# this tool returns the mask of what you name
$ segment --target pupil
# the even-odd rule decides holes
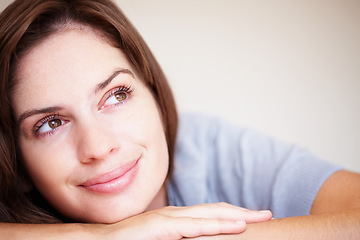
[[[49,127],[53,129],[60,126],[61,124],[61,120],[60,119],[57,119],[49,121],[48,126],[49,124]]]
[[[122,101],[122,100],[126,99],[126,94],[124,93],[117,93],[115,96],[118,101]]]

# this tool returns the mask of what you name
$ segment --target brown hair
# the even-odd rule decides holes
[[[14,84],[13,73],[19,58],[43,39],[63,28],[70,23],[75,23],[91,27],[104,34],[107,38],[124,52],[129,61],[133,65],[155,97],[161,111],[168,147],[170,163],[168,176],[171,173],[177,126],[177,114],[173,95],[166,79],[159,65],[144,41],[133,26],[127,19],[118,7],[110,0],[16,0],[1,13],[0,18],[0,192],[0,221],[5,222],[43,223],[59,222],[57,218],[48,214],[40,208],[35,206],[22,190],[18,186],[22,173],[20,163],[16,156],[16,125],[14,120],[10,96]]]

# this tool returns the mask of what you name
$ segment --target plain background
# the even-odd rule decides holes
[[[257,130],[280,140],[296,144],[331,162],[338,163],[351,170],[360,172],[360,0],[272,0],[134,0],[116,0],[120,7],[137,28],[152,50],[170,81],[180,112],[197,112],[224,117],[234,123]],[[1,0],[0,7],[4,8],[11,0]]]

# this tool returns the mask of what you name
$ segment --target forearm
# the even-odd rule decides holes
[[[275,219],[266,223],[253,224],[249,224],[247,229],[241,237],[232,239],[293,239],[303,239],[314,240],[327,239],[325,240],[340,239],[355,240],[360,239],[360,210],[348,210],[340,212],[328,214],[312,215],[279,219]]]
[[[135,215],[113,224],[82,224],[78,223],[70,224],[24,224],[0,223],[0,234],[1,238],[8,239],[22,240],[34,239],[38,240],[67,239],[107,240],[108,239],[144,239],[148,240],[161,239],[166,239],[171,240],[180,239],[185,236],[192,237],[207,235],[216,235],[224,233],[232,234],[243,232],[246,226],[245,222],[256,222],[269,221],[271,218],[271,212],[267,212],[251,211],[225,203],[204,204],[187,207],[165,207]]]
[[[22,240],[23,239],[30,240],[34,239],[39,240],[44,239],[48,240],[57,239],[87,239],[91,240],[93,239],[97,239],[98,232],[100,229],[94,224],[22,224],[4,223],[0,223],[0,234],[1,238],[6,239]]]
[[[333,240],[343,239],[352,240],[356,240],[360,239],[360,209],[355,210],[348,210],[340,212],[328,214],[310,215],[306,216],[275,219],[267,222],[250,224],[247,225],[247,229],[243,233],[236,235],[227,235],[198,238],[202,239],[243,240],[243,239],[260,240],[266,239],[287,240],[291,239],[294,240],[300,239],[315,240],[322,240],[320,239]]]

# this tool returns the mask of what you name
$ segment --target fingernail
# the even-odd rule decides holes
[[[262,210],[258,212],[262,213],[271,213],[271,211],[269,210]]]

